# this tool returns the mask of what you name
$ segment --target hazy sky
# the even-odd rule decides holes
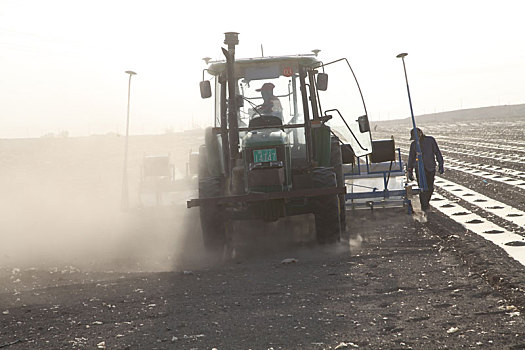
[[[394,58],[399,52],[409,52],[406,61],[415,114],[505,104],[525,103],[525,20],[525,1],[316,1],[187,1],[182,7],[177,1],[47,0],[0,0],[0,138],[36,137],[65,130],[72,136],[125,131],[128,78],[124,70],[134,70],[139,74],[133,77],[130,125],[130,134],[162,133],[169,129],[177,130],[191,127],[192,122],[202,126],[213,123],[211,100],[200,100],[198,85],[205,65],[201,59],[207,56],[220,59],[224,31],[240,32],[237,57],[259,56],[262,43],[265,55],[309,53],[313,49],[321,49],[320,59],[326,62],[344,57],[349,59],[361,85],[370,117],[374,120],[406,117],[410,114],[401,60]]]

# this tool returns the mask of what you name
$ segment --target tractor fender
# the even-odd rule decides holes
[[[222,157],[222,148],[219,142],[218,136],[213,130],[213,128],[209,127],[205,129],[205,140],[207,160],[207,166],[208,172],[210,176],[220,176],[223,174]]]

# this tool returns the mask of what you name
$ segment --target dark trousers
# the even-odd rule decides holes
[[[420,201],[422,210],[426,210],[430,208],[430,207],[429,203],[434,190],[434,186],[435,170],[433,171],[429,171],[425,169],[426,183],[427,181],[428,191],[426,192],[421,192],[419,196]],[[416,169],[416,175],[418,183],[421,189],[421,186],[419,180],[419,176],[417,168]]]

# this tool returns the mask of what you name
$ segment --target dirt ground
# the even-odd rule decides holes
[[[506,294],[513,288],[500,286],[520,278],[510,268],[520,271],[520,267],[509,263],[492,248],[467,235],[461,227],[443,229],[450,224],[432,212],[427,223],[418,223],[401,208],[358,212],[351,216],[350,229],[357,235],[353,245],[319,246],[312,245],[261,249],[246,244],[238,259],[225,262],[209,261],[188,261],[195,269],[153,273],[91,272],[65,267],[61,269],[11,271],[11,275],[2,277],[3,292],[0,296],[2,315],[1,344],[11,344],[12,349],[94,348],[101,343],[109,349],[318,349],[351,348],[388,349],[469,348],[525,348],[525,323],[519,311],[523,301]],[[481,254],[492,261],[492,267],[476,258]],[[286,259],[295,259],[289,263],[282,263]]]
[[[525,274],[521,265],[507,257],[502,251],[436,212],[429,213],[426,221],[418,215],[407,215],[405,208],[348,211],[348,229],[352,236],[351,242],[321,247],[309,242],[295,243],[294,236],[272,232],[262,239],[279,244],[260,244],[260,239],[245,238],[238,247],[235,258],[225,261],[205,255],[202,248],[196,209],[184,210],[184,200],[192,195],[191,187],[179,194],[182,205],[156,210],[119,211],[122,143],[110,136],[93,139],[1,141],[0,158],[3,169],[0,184],[3,193],[1,230],[0,309],[0,348],[17,349],[322,349],[445,349],[470,348],[525,349],[525,321],[520,312],[525,306]],[[187,151],[200,141],[196,135],[173,135],[136,139],[130,163],[130,187],[136,189],[142,154],[171,151],[177,165],[183,167]]]

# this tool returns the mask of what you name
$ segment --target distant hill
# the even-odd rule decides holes
[[[461,122],[477,120],[486,120],[493,119],[497,120],[506,119],[518,119],[525,118],[525,104],[520,104],[516,105],[512,105],[494,106],[466,109],[445,112],[428,114],[416,116],[416,121],[423,124],[430,123],[438,123]],[[406,118],[402,119],[376,122],[371,123],[383,125],[391,123],[394,124],[407,122],[406,121],[411,118]]]

